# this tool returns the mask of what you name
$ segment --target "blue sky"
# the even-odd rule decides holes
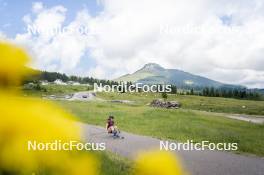
[[[0,30],[4,32],[7,36],[12,37],[14,37],[17,33],[21,33],[26,31],[25,25],[23,24],[22,17],[30,12],[32,7],[33,2],[37,2],[39,1],[26,0],[20,1],[22,0],[0,0],[0,12],[1,16],[0,21]],[[44,3],[45,6],[50,7],[60,4],[67,8],[67,17],[65,22],[66,24],[73,19],[78,11],[84,8],[88,9],[90,14],[94,16],[98,14],[102,9],[102,6],[99,5],[96,1],[97,0],[80,0],[76,1],[72,0],[45,0]]]
[[[42,2],[45,8],[50,8],[57,5],[62,5],[67,9],[66,18],[63,25],[68,25],[72,21],[73,21],[76,16],[77,12],[83,9],[87,9],[89,11],[89,15],[94,16],[98,15],[102,9],[102,6],[95,0],[80,0],[76,1],[72,0],[51,0],[39,1],[23,0],[23,4],[21,0],[0,0],[0,12],[1,16],[0,21],[0,31],[5,34],[9,38],[14,38],[18,34],[27,32],[27,27],[23,21],[22,18],[26,15],[30,13],[32,8],[33,3],[38,2]],[[83,74],[83,71],[95,66],[95,61],[89,58],[89,50],[86,50],[85,55],[83,55],[79,62],[77,66],[78,68],[71,72],[71,74]],[[57,60],[52,63],[60,64]]]
[[[191,0],[84,0],[39,0],[35,1],[25,0],[0,0],[0,39],[8,40],[24,47],[32,54],[33,61],[31,66],[38,69],[88,76],[99,78],[112,79],[128,73],[132,73],[148,63],[153,62],[157,63],[164,67],[179,69],[226,83],[239,84],[251,87],[264,88],[264,11],[264,0],[201,0],[197,1]],[[87,36],[76,33],[62,35],[58,34],[49,36],[43,34],[33,35],[27,32],[27,26],[34,25],[41,28],[57,26],[78,28],[84,25],[88,30]]]

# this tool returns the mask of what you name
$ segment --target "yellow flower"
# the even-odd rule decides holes
[[[158,151],[153,151],[155,152],[142,153],[138,158],[135,163],[135,175],[183,175],[184,173],[182,169],[179,161],[176,157],[176,156],[168,152]]]
[[[18,47],[12,46],[9,44],[0,42],[0,57],[1,61],[0,68],[0,86],[11,86],[18,85],[23,77],[24,76],[29,74],[29,73],[33,71],[26,67],[26,64],[28,64],[30,60],[30,58],[27,53],[23,51],[24,50]]]
[[[63,143],[74,141],[80,141],[80,127],[74,122],[74,118],[72,115],[65,112],[57,106],[52,103],[40,99],[30,98],[26,98],[10,91],[8,91],[11,87],[20,83],[22,77],[28,73],[28,70],[25,66],[29,59],[28,55],[21,49],[8,44],[0,43],[0,55],[1,59],[0,70],[0,174],[4,173],[11,174],[28,174],[45,172],[44,174],[85,175],[94,175],[97,171],[97,162],[91,154],[85,152],[67,151],[33,151],[28,150],[28,141],[35,141],[45,143],[50,143],[55,140],[59,140]]]

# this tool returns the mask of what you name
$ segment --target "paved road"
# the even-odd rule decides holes
[[[238,155],[236,154],[224,152],[205,150],[207,151],[179,151],[175,152],[182,160],[185,167],[191,174],[196,175],[264,175],[264,158],[260,158],[253,156]],[[83,129],[83,136],[84,140],[91,142],[105,142],[107,150],[108,150],[126,157],[134,159],[138,153],[142,151],[147,151],[153,149],[159,149],[160,140],[154,138],[127,133],[123,132],[122,134],[126,139],[114,139],[106,133],[104,128],[85,124],[80,124]]]

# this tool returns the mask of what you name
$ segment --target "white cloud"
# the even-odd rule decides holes
[[[5,34],[4,33],[0,31],[0,40],[5,40],[6,38]]]
[[[95,67],[90,69],[88,73],[89,73],[90,76],[95,77],[106,77],[107,76],[105,71],[104,71],[103,67],[99,66],[97,66]]]
[[[244,74],[244,78],[240,80],[240,83],[243,84],[247,85],[248,87],[255,88],[263,88],[264,80],[264,71],[260,71],[248,70],[244,70],[243,73]]]
[[[241,0],[243,1],[227,0],[222,1],[202,0],[195,1],[187,0],[144,0],[139,2],[130,0],[104,0],[104,12],[91,20],[91,27],[95,27],[99,32],[94,38],[92,49],[93,55],[99,64],[102,70],[118,73],[135,71],[145,63],[150,62],[155,62],[170,68],[179,68],[194,73],[206,76],[227,83],[241,83],[245,85],[252,86],[261,84],[263,88],[264,55],[263,53],[264,47],[264,6],[263,1]],[[177,30],[171,34],[160,33],[160,29],[165,26]],[[220,18],[224,16],[229,16],[227,23]],[[222,72],[224,76],[218,76]]]
[[[18,43],[23,45],[27,47],[32,54],[34,58],[33,66],[37,68],[52,71],[57,71],[69,73],[73,74],[75,69],[81,58],[85,54],[87,47],[86,41],[80,33],[50,33],[44,31],[50,31],[59,27],[63,25],[66,17],[66,13],[67,9],[62,6],[55,6],[48,9],[44,8],[42,4],[33,4],[33,10],[36,14],[36,18],[32,19],[30,14],[23,17],[25,24],[32,26],[40,30],[40,32],[35,34],[29,32],[21,34],[17,34],[14,40]],[[86,11],[82,11],[77,14],[76,18],[66,27],[71,27],[75,28],[83,23],[82,21],[89,20],[90,17]]]
[[[77,68],[79,61],[89,49],[90,59],[96,60],[96,67],[85,71],[100,78],[114,78],[128,72],[133,72],[149,62],[155,62],[169,68],[177,68],[227,83],[238,83],[253,87],[264,87],[264,32],[264,2],[260,0],[196,0],[143,0],[139,1],[131,0],[105,0],[100,2],[104,7],[103,11],[94,17],[90,16],[88,11],[84,10],[80,11],[75,18],[67,27],[75,28],[82,25],[89,29],[88,35],[82,35],[78,33],[59,35],[47,35],[41,34],[36,36],[27,33],[16,35],[15,41],[26,44],[35,55],[35,66],[39,68],[73,73]],[[23,19],[26,25],[35,25],[41,28],[59,26],[64,24],[67,10],[62,6],[57,6],[47,9],[41,2],[33,4],[32,10],[34,14],[28,14]],[[169,29],[170,33],[166,33],[165,29]]]
[[[39,11],[43,10],[44,7],[42,2],[34,2],[32,7],[32,11],[36,13],[41,12]]]

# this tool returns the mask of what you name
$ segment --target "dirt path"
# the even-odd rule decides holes
[[[217,117],[223,117],[239,120],[253,123],[260,124],[264,124],[264,116],[253,115],[239,114],[232,114],[224,113],[210,112],[195,110],[191,110],[193,111],[204,114],[213,115]]]
[[[263,116],[259,117],[261,116],[252,116],[241,114],[225,114],[226,117],[239,120],[245,121],[258,124],[264,124],[264,120]]]
[[[264,158],[260,158],[253,156],[238,155],[236,154],[224,152],[205,150],[207,151],[179,151],[175,152],[181,159],[186,169],[190,171],[191,174],[196,175],[263,175],[264,171]],[[152,149],[159,149],[160,140],[154,138],[127,133],[123,132],[122,135],[125,136],[125,139],[114,139],[106,133],[104,128],[96,126],[84,124],[80,124],[83,129],[83,136],[84,140],[92,142],[105,142],[107,150],[108,150],[126,157],[134,159],[138,153],[142,151],[148,151]]]

